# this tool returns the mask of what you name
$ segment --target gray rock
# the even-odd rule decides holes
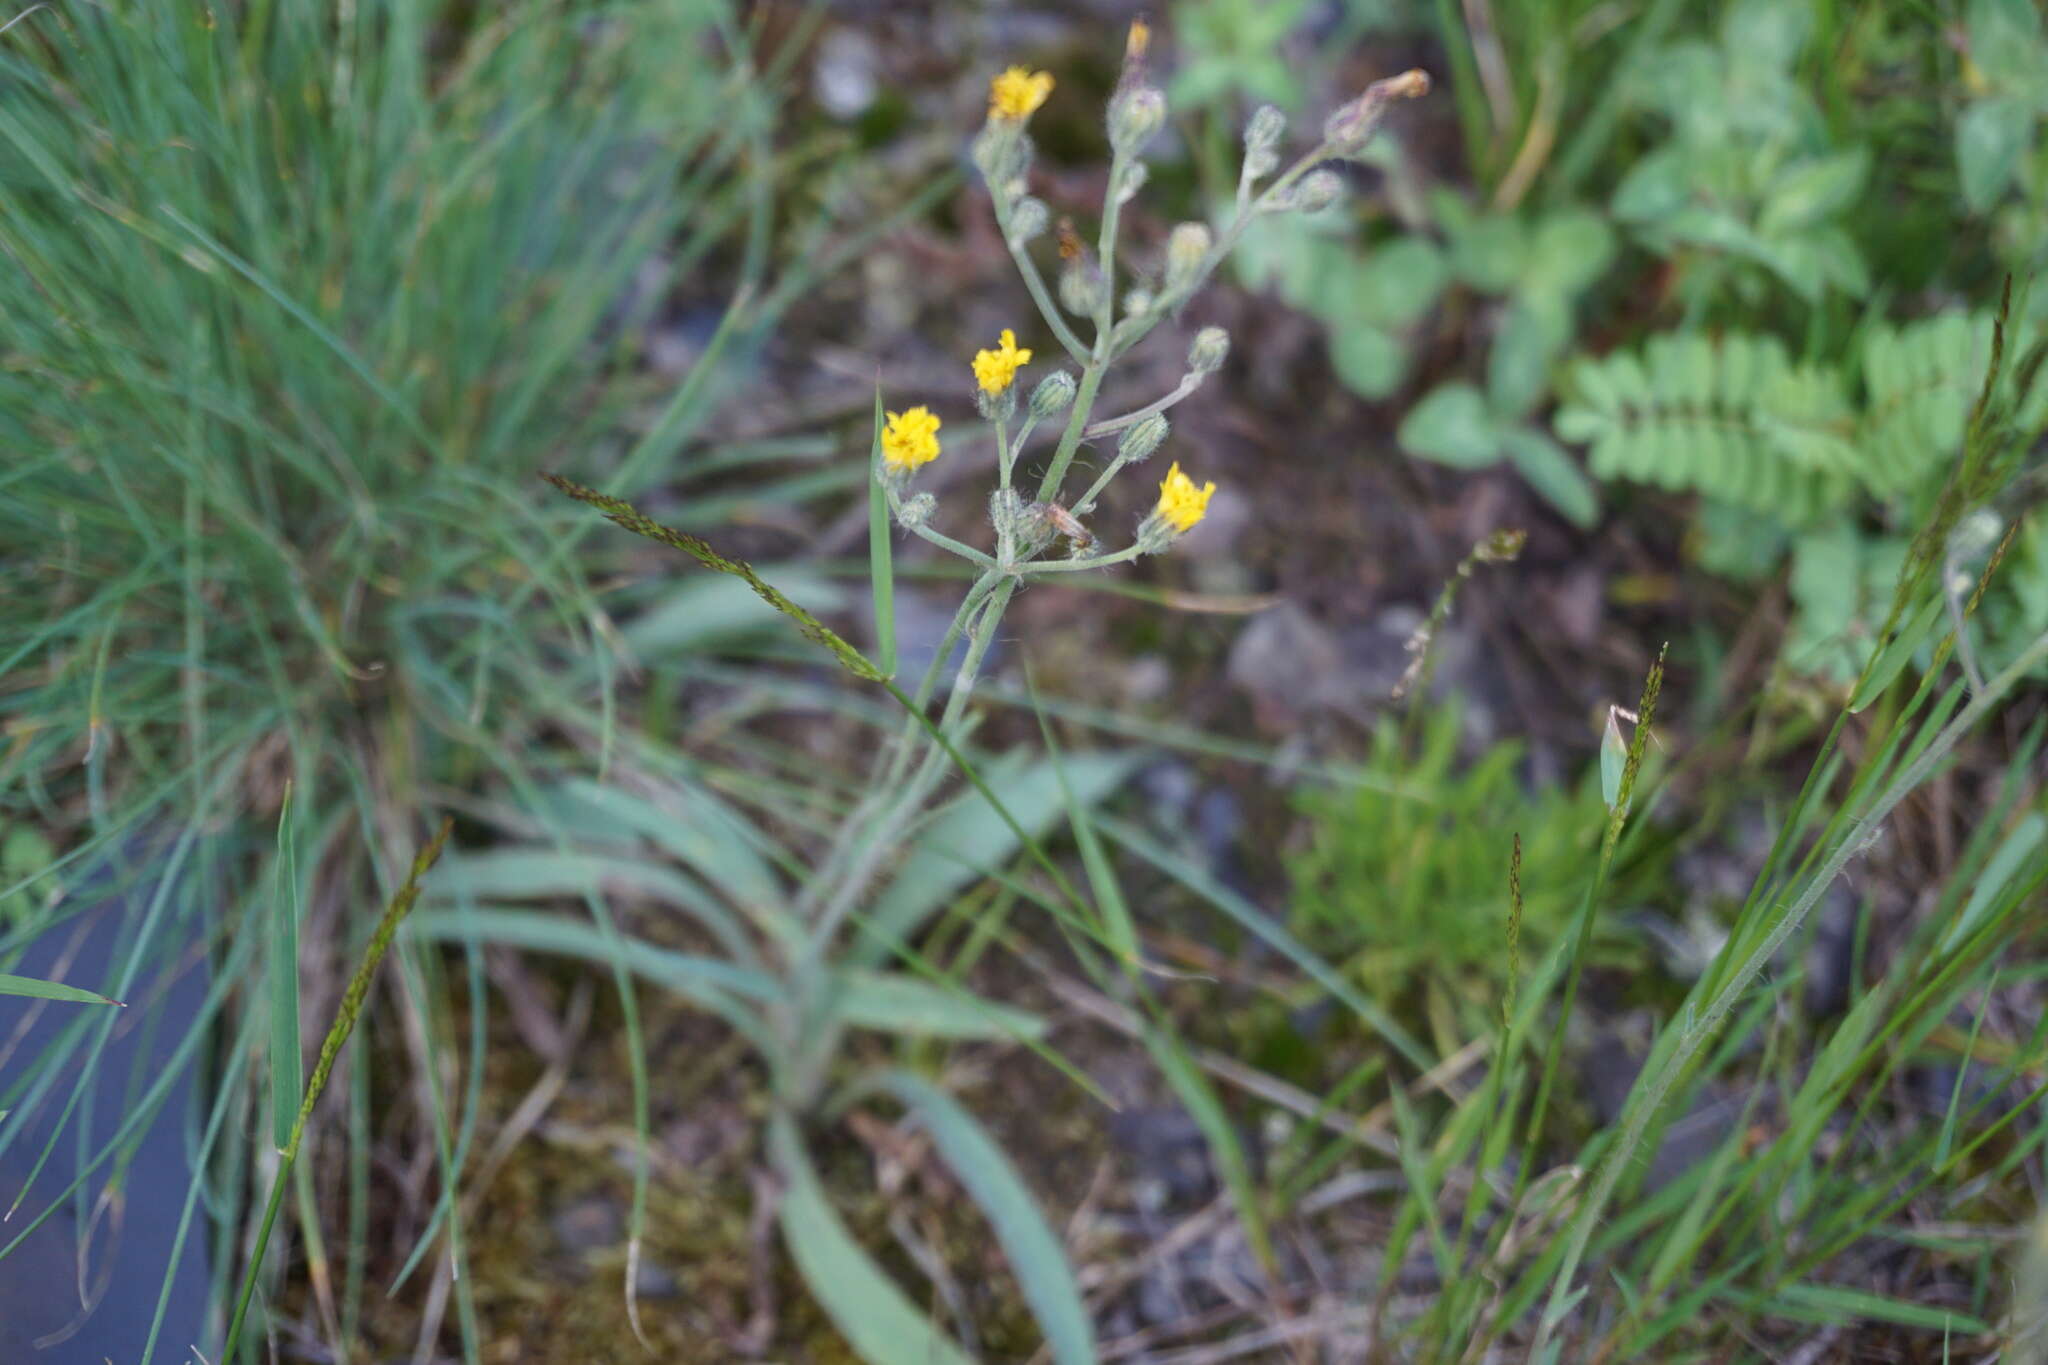
[[[1250,694],[1263,722],[1290,729],[1293,719],[1331,704],[1346,695],[1349,671],[1343,653],[1332,633],[1291,602],[1285,602],[1254,615],[1233,644],[1226,671],[1231,682]]]
[[[879,91],[876,48],[871,39],[857,28],[840,27],[825,34],[818,47],[813,70],[812,91],[820,106],[832,117],[849,121],[865,112],[874,102]]]
[[[551,1216],[550,1224],[558,1242],[566,1252],[582,1255],[611,1248],[623,1242],[625,1229],[624,1213],[614,1201],[603,1195],[594,1195],[578,1199],[560,1208]]]

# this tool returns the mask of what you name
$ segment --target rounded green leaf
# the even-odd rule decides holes
[[[1981,214],[1994,205],[2006,190],[2032,137],[2036,113],[2032,106],[2018,97],[2004,96],[1974,102],[1958,119],[1956,133],[1956,154],[1964,199],[1973,211]]]
[[[1353,288],[1358,317],[1391,328],[1407,327],[1419,319],[1433,305],[1445,282],[1446,268],[1442,253],[1427,239],[1417,236],[1400,237],[1373,251],[1357,272]]]
[[[1552,363],[1570,338],[1570,314],[1561,294],[1524,293],[1508,306],[1488,360],[1488,397],[1492,411],[1504,419],[1521,417],[1531,411],[1548,390]]]
[[[1370,399],[1384,399],[1399,386],[1407,364],[1407,350],[1394,336],[1376,326],[1361,321],[1333,330],[1330,343],[1332,364],[1338,376],[1353,392]]]
[[[1599,513],[1598,496],[1591,481],[1565,451],[1543,433],[1531,428],[1514,428],[1504,434],[1503,441],[1509,456],[1518,471],[1550,504],[1575,525],[1588,528],[1597,521]]]
[[[1615,249],[1614,234],[1602,218],[1588,210],[1568,210],[1545,217],[1535,229],[1519,286],[1524,292],[1563,296],[1575,295],[1591,285],[1610,264]]]
[[[1453,382],[1438,387],[1422,399],[1401,423],[1397,440],[1407,452],[1459,468],[1482,468],[1498,460],[1501,453],[1500,436],[1484,397],[1469,383]]]

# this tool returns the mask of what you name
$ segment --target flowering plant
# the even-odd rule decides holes
[[[1123,471],[1150,458],[1170,437],[1169,411],[1221,368],[1230,347],[1225,331],[1207,326],[1192,339],[1182,380],[1161,398],[1124,414],[1098,419],[1095,405],[1107,370],[1199,291],[1257,216],[1326,206],[1342,191],[1339,176],[1322,163],[1360,154],[1390,101],[1428,89],[1420,71],[1377,82],[1327,121],[1319,144],[1276,176],[1285,121],[1277,108],[1261,108],[1249,123],[1234,209],[1218,232],[1192,221],[1173,228],[1158,270],[1117,297],[1120,214],[1146,183],[1145,147],[1164,122],[1165,99],[1147,76],[1147,28],[1135,24],[1107,116],[1112,162],[1094,250],[1062,227],[1059,275],[1051,288],[1031,251],[1052,220],[1047,205],[1027,192],[1033,149],[1027,124],[1055,90],[1052,75],[1014,66],[992,80],[985,124],[972,146],[1006,244],[1045,327],[1079,372],[1056,367],[1018,397],[1040,348],[1020,346],[1011,327],[972,357],[973,400],[993,432],[995,484],[987,502],[994,548],[983,551],[935,528],[936,496],[915,486],[922,471],[942,456],[941,418],[925,403],[886,412],[878,394],[870,459],[871,540],[879,659],[872,660],[752,573],[696,537],[655,523],[624,502],[558,479],[562,491],[598,506],[620,525],[683,550],[713,569],[738,575],[860,678],[882,685],[907,711],[896,740],[878,754],[869,783],[787,910],[762,919],[782,979],[766,1001],[711,997],[764,1053],[775,1085],[768,1151],[780,1182],[779,1222],[800,1271],[856,1350],[879,1365],[908,1360],[964,1365],[965,1355],[869,1261],[831,1210],[805,1149],[804,1124],[878,1093],[907,1108],[990,1218],[1058,1365],[1096,1360],[1092,1329],[1063,1251],[995,1142],[943,1091],[909,1071],[866,1076],[828,1101],[824,1092],[845,1031],[857,1027],[1031,1039],[1037,1020],[973,1000],[965,1016],[919,980],[877,971],[887,952],[906,952],[929,907],[880,907],[848,929],[957,765],[1022,839],[1023,830],[960,753],[975,684],[1003,615],[1019,587],[1035,576],[1104,569],[1168,550],[1203,520],[1217,488],[1171,462],[1153,506],[1121,546],[1107,549],[1089,525],[1103,493]],[[923,675],[908,693],[895,682],[891,525],[968,562],[977,572]],[[1065,486],[1081,446],[1115,438],[1115,454],[1076,497]],[[1039,429],[1058,432],[1034,489],[1019,489],[1022,458]],[[940,715],[927,714],[955,652],[960,656]],[[1068,315],[1093,331],[1085,343]],[[1069,902],[1079,898],[1054,870]]]

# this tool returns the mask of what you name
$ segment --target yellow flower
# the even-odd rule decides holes
[[[1215,482],[1211,481],[1198,488],[1175,461],[1162,483],[1160,498],[1154,513],[1177,534],[1188,531],[1203,519],[1208,503],[1216,488]]]
[[[888,413],[881,440],[884,464],[890,470],[896,472],[912,471],[936,458],[941,453],[937,433],[942,421],[921,404],[902,413]]]
[[[1019,368],[1031,361],[1033,350],[1016,348],[1013,330],[1005,328],[1001,331],[997,350],[977,350],[972,367],[981,391],[992,396],[1001,393],[1011,385]]]
[[[1054,85],[1053,77],[1047,72],[1033,73],[1023,66],[1012,66],[991,82],[989,117],[1018,121],[1026,119],[1046,101]]]

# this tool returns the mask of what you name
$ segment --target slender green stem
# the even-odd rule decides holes
[[[1078,447],[1106,368],[1106,362],[1091,360],[1084,366],[1069,420],[1040,486],[1038,497],[1040,501],[1055,501],[1066,472]]]
[[[927,526],[919,525],[911,528],[912,533],[939,547],[968,560],[985,569],[996,568],[996,560],[986,553],[970,547]]]
[[[994,568],[997,562],[994,558],[923,524],[909,527],[912,533],[943,549],[987,569]],[[904,505],[900,492],[896,488],[885,486],[892,513],[900,514]]]
[[[1103,287],[1095,318],[1097,334],[1093,356],[1099,360],[1107,356],[1115,315],[1116,281],[1114,263],[1118,226],[1122,201],[1121,186],[1128,175],[1129,159],[1121,154],[1112,158],[1098,243],[1098,255]]]
[[[902,784],[884,783],[891,803],[858,833],[858,854],[843,874],[835,878],[831,897],[819,912],[792,979],[791,1002],[808,1029],[826,954],[896,841],[924,803],[941,772],[944,748],[935,741],[927,743],[924,757],[915,774]],[[1000,619],[1016,586],[1015,578],[1006,578],[995,588],[979,613],[938,730],[947,734],[958,724]]]
[[[1129,462],[1120,452],[1096,480],[1073,505],[1071,510],[1078,516],[1086,515],[1094,509],[1095,500],[1111,481]]]
[[[867,795],[848,813],[796,904],[799,919],[811,917],[823,897],[836,882],[841,869],[882,808],[887,806],[916,753],[916,741],[921,729],[917,716],[907,716],[898,735],[887,751],[886,767],[879,769]],[[998,571],[985,572],[969,589],[928,664],[913,697],[920,712],[928,702],[969,620],[999,580]]]
[[[1094,423],[1085,430],[1084,438],[1091,439],[1110,434],[1129,427],[1149,416],[1164,412],[1196,391],[1205,377],[1191,373],[1183,377],[1175,389],[1156,401],[1122,416]]]
[[[1011,228],[1012,207],[1004,193],[991,183],[989,188],[1000,232],[1033,300],[1051,331],[1076,362],[1085,363],[1091,354],[1061,315],[1048,292],[1042,276],[1023,243],[1014,240]]]
[[[998,413],[993,420],[997,451],[997,459],[1000,489],[1006,490],[1010,487],[1014,452],[1009,444],[1006,419]]]
[[[1248,205],[1241,196],[1231,221],[1181,291],[1172,299],[1165,299],[1147,316],[1126,320],[1127,333],[1116,338],[1104,364],[1124,354],[1141,341],[1173,310],[1178,301],[1200,290],[1214,272],[1236,247],[1253,219],[1263,212],[1270,201],[1284,194],[1307,172],[1332,156],[1331,147],[1326,143],[1319,145],[1278,176]]]
[[[1044,573],[1081,571],[1101,568],[1129,562],[1144,552],[1140,545],[1134,544],[1122,550],[1103,556],[1078,559],[1037,561],[1018,566],[1018,573]]]

